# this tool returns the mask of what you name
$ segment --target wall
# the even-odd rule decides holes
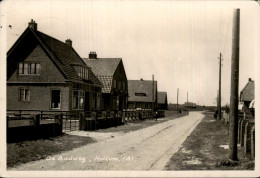
[[[18,62],[15,63],[17,64],[13,64],[13,67],[16,68],[16,69],[9,79],[8,82],[64,82],[65,80],[64,76],[63,75],[48,56],[46,54],[43,50],[38,44],[34,49],[24,61],[25,62],[36,62],[40,63],[41,67],[40,75],[19,75],[18,72]],[[16,61],[21,61],[21,59],[17,59]]]
[[[69,95],[70,97],[69,91],[69,87],[67,86],[36,86],[16,85],[11,85],[13,86],[8,85],[7,88],[7,109],[16,110],[52,110],[50,109],[51,95],[51,89],[60,89],[61,91],[61,109],[58,110],[69,110],[69,101],[70,103]],[[19,101],[19,88],[22,88],[28,88],[30,91],[30,101]],[[54,109],[57,110],[59,109]]]

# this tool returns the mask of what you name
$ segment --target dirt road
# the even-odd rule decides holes
[[[59,155],[55,155],[46,159],[28,163],[11,170],[125,170],[163,170],[170,158],[179,148],[186,138],[193,130],[203,117],[203,115],[199,112],[189,112],[191,113],[187,116],[165,122],[143,129],[120,135],[116,135],[108,139],[103,140],[96,143],[90,144]]]

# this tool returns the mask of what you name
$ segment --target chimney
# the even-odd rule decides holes
[[[249,82],[253,80],[251,79],[250,77],[248,80]]]
[[[28,26],[31,30],[36,31],[37,31],[37,23],[34,23],[36,22],[32,19],[30,20],[32,21],[28,23]]]
[[[65,42],[68,46],[72,47],[72,41],[69,39],[68,38]]]
[[[97,55],[96,52],[90,52],[89,55],[89,59],[97,59]]]

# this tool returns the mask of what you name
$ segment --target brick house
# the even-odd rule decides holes
[[[141,80],[128,80],[128,90],[129,94],[128,103],[128,108],[131,109],[135,109],[139,108],[144,109],[156,109],[157,107],[157,81],[152,81],[140,79]]]
[[[250,104],[255,98],[255,87],[254,82],[250,77],[248,81],[248,82],[245,86],[240,92],[240,103],[241,101],[243,105],[242,110],[244,113],[244,118],[247,117],[252,118],[252,115],[249,108]]]
[[[72,45],[72,41],[68,39],[66,42],[62,42],[37,30],[37,23],[32,20],[21,36],[18,39],[10,49],[7,54],[7,110],[33,110],[56,111],[70,111],[75,110],[84,111],[89,111],[100,107],[98,99],[91,96],[95,96],[101,93],[102,84],[73,48]]]
[[[102,109],[107,110],[121,110],[126,109],[127,105],[128,90],[127,79],[122,59],[120,58],[97,58],[97,56],[96,52],[90,52],[89,57],[90,58],[85,58],[83,59],[86,64],[91,67],[92,70],[104,86],[102,89]]]
[[[168,92],[159,92],[158,90],[157,98],[158,96],[157,102],[158,100],[158,109],[161,110],[167,110],[168,108],[167,93]]]

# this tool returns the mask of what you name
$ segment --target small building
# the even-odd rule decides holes
[[[83,59],[86,64],[91,67],[91,68],[94,73],[102,83],[104,87],[102,89],[102,109],[107,110],[121,110],[126,109],[127,105],[128,91],[127,78],[124,67],[123,62],[121,58],[97,58],[97,56],[96,52],[90,52],[89,57],[90,58],[85,58]]]
[[[242,110],[244,113],[244,118],[247,117],[251,117],[252,115],[252,113],[250,111],[250,104],[255,98],[255,88],[254,81],[250,78],[249,77],[248,82],[245,86],[240,92],[240,103],[241,101],[243,105]]]
[[[139,108],[144,109],[156,109],[158,106],[157,97],[157,81],[145,80],[141,79],[139,80],[128,80],[128,90],[129,94],[128,103],[128,108],[131,109],[135,109]]]
[[[87,111],[94,110],[100,107],[100,100],[97,96],[101,95],[101,89],[103,85],[93,73],[88,65],[86,65],[82,59],[77,53],[72,46],[72,42],[69,38],[64,42],[58,40],[37,30],[37,23],[32,20],[21,36],[18,39],[10,49],[7,54],[7,110],[32,110],[55,111]]]
[[[158,90],[157,98],[158,96],[157,102],[158,100],[158,109],[161,110],[168,110],[168,105],[167,96],[167,92],[159,92]]]

